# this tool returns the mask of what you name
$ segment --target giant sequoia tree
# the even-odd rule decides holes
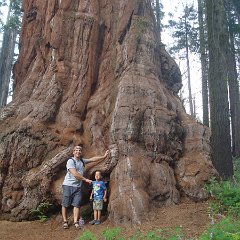
[[[139,223],[146,218],[153,208],[179,202],[181,196],[185,195],[197,201],[208,197],[201,187],[215,172],[210,159],[209,136],[208,128],[197,123],[186,114],[180,100],[176,95],[181,85],[181,74],[175,63],[162,47],[158,46],[153,13],[150,0],[87,1],[73,0],[56,1],[27,0],[23,2],[24,14],[20,43],[20,54],[14,69],[14,92],[13,101],[0,112],[1,125],[0,158],[0,192],[2,216],[17,219],[27,218],[30,209],[47,200],[57,203],[59,201],[62,178],[65,172],[65,162],[75,144],[83,144],[86,158],[110,148],[110,158],[96,166],[91,166],[86,169],[86,175],[91,178],[95,169],[102,169],[105,178],[110,180],[109,217],[115,222],[126,222]]]

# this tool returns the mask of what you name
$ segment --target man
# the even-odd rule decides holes
[[[82,181],[89,183],[93,181],[84,177],[83,178],[84,168],[85,164],[87,164],[91,162],[95,162],[100,161],[106,158],[109,152],[108,149],[103,156],[96,156],[89,159],[86,159],[82,158],[82,147],[80,146],[75,146],[74,149],[72,158],[68,159],[67,164],[67,173],[63,182],[62,187],[63,189],[62,206],[63,228],[65,229],[69,228],[68,222],[67,219],[67,208],[71,205],[73,206],[73,210],[74,226],[79,229],[79,223],[78,223],[80,212],[80,205],[82,196],[81,189]]]

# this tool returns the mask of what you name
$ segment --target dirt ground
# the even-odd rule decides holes
[[[140,226],[134,227],[128,227],[118,226],[123,228],[124,235],[127,237],[133,235],[138,229],[142,232],[159,229],[181,227],[183,232],[190,238],[194,237],[194,239],[204,231],[209,223],[209,219],[207,211],[208,206],[208,202],[195,203],[188,200],[184,200],[176,206],[154,209],[151,215],[151,219]],[[69,229],[65,230],[62,227],[60,214],[59,216],[52,218],[46,222],[42,223],[38,221],[13,222],[5,221],[0,221],[0,239],[3,240],[72,240],[77,240],[82,233],[83,230],[76,229],[71,225]],[[93,226],[87,223],[85,225],[85,230],[89,230],[100,240],[101,239],[101,233],[104,229],[109,228],[116,227],[109,222],[109,220],[105,220],[101,225]]]

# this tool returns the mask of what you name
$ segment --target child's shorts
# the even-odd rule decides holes
[[[93,209],[96,210],[102,210],[103,208],[103,200],[94,200],[93,203]]]

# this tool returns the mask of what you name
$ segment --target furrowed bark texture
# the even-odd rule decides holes
[[[91,177],[96,169],[101,169],[110,182],[110,192],[108,208],[110,218],[116,223],[130,223],[137,224],[146,219],[153,208],[178,203],[181,196],[188,196],[195,200],[205,199],[207,195],[202,188],[204,183],[216,174],[210,159],[209,136],[209,129],[196,122],[186,114],[180,100],[176,94],[181,86],[181,74],[176,64],[164,49],[158,45],[150,1],[124,0],[85,1],[73,0],[56,1],[24,0],[24,18],[21,36],[21,46],[19,58],[14,70],[15,88],[13,102],[1,111],[0,173],[1,209],[4,217],[18,220],[28,218],[30,209],[45,201],[59,203],[61,196],[60,192],[67,156],[71,155],[73,145],[83,144],[85,157],[101,154],[109,147],[110,157],[96,166],[89,166],[86,170],[86,176]]]

